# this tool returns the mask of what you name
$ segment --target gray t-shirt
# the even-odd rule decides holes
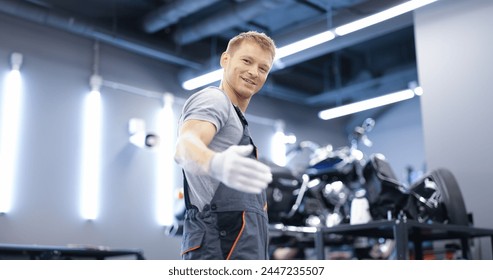
[[[228,96],[220,89],[216,87],[208,87],[190,96],[184,105],[179,122],[179,127],[187,120],[198,120],[207,121],[213,124],[216,128],[216,134],[208,146],[212,151],[221,152],[233,145],[238,145],[241,140],[243,133],[243,126]],[[191,203],[201,209],[212,200],[214,194],[219,185],[219,181],[207,175],[198,175],[185,171],[186,176],[189,186],[189,194]]]

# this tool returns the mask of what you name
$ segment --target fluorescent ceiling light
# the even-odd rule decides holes
[[[432,3],[438,0],[412,0],[359,20],[347,24],[328,31],[317,34],[277,49],[276,54],[276,60],[280,59],[334,39],[337,36],[342,36],[378,23],[403,14],[431,3]],[[182,83],[182,87],[187,90],[193,90],[220,80],[223,74],[223,69],[218,69],[197,77],[188,80]]]
[[[297,41],[293,43],[277,49],[276,52],[276,60],[302,51],[304,50],[318,45],[329,41],[335,38],[335,34],[331,31],[326,31],[316,35]]]
[[[373,15],[367,17],[336,28],[334,29],[335,35],[342,36],[350,33],[367,27],[389,19],[403,14],[431,3],[438,0],[414,0],[396,6],[383,11]]]
[[[218,81],[222,78],[223,73],[223,69],[222,68],[205,74],[186,81],[182,84],[182,87],[187,90],[192,90],[211,83]]]
[[[325,110],[318,113],[320,118],[324,120],[333,119],[339,117],[374,108],[398,102],[409,99],[414,97],[415,93],[412,89],[405,90],[393,93],[370,99],[334,108]]]

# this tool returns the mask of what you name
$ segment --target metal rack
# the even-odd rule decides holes
[[[7,259],[20,258],[28,258],[34,260],[66,259],[105,259],[118,257],[131,256],[138,260],[142,260],[145,259],[141,251],[139,250],[116,250],[104,248],[92,247],[48,246],[32,245],[8,244],[0,244],[0,260],[2,257]]]
[[[396,246],[396,257],[401,260],[405,259],[409,259],[409,242],[413,242],[415,259],[423,259],[423,242],[432,241],[458,239],[461,243],[462,256],[466,259],[471,259],[470,248],[469,243],[470,239],[482,237],[490,237],[492,253],[493,253],[493,229],[479,228],[468,226],[433,223],[421,223],[414,220],[396,219],[392,220],[373,221],[365,224],[350,225],[348,224],[339,225],[332,227],[300,227],[277,225],[271,225],[270,228],[272,235],[288,235],[311,240],[316,253],[317,259],[325,259],[325,247],[330,246],[335,237],[341,236],[354,238],[359,237],[387,238],[395,240]],[[345,241],[340,238],[336,238],[338,244]]]

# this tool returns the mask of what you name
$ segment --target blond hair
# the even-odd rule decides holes
[[[276,47],[274,41],[268,36],[264,33],[259,32],[255,31],[244,32],[239,34],[231,39],[228,44],[226,51],[228,53],[233,54],[241,44],[243,41],[248,40],[257,44],[263,49],[267,51],[272,55],[272,59],[275,59]]]

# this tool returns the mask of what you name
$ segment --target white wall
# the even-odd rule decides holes
[[[444,167],[450,169],[457,179],[464,197],[467,210],[473,213],[475,226],[493,228],[493,219],[491,219],[493,190],[491,171],[491,162],[493,155],[490,138],[493,134],[493,112],[490,108],[493,104],[492,84],[493,68],[493,54],[491,50],[493,43],[493,33],[491,29],[493,25],[493,1],[483,0],[465,1],[449,0],[441,1],[417,11],[415,15],[415,30],[419,75],[420,82],[426,93],[422,98],[422,111],[426,158],[430,168]],[[489,238],[482,239],[483,258],[491,258],[491,247]]]

